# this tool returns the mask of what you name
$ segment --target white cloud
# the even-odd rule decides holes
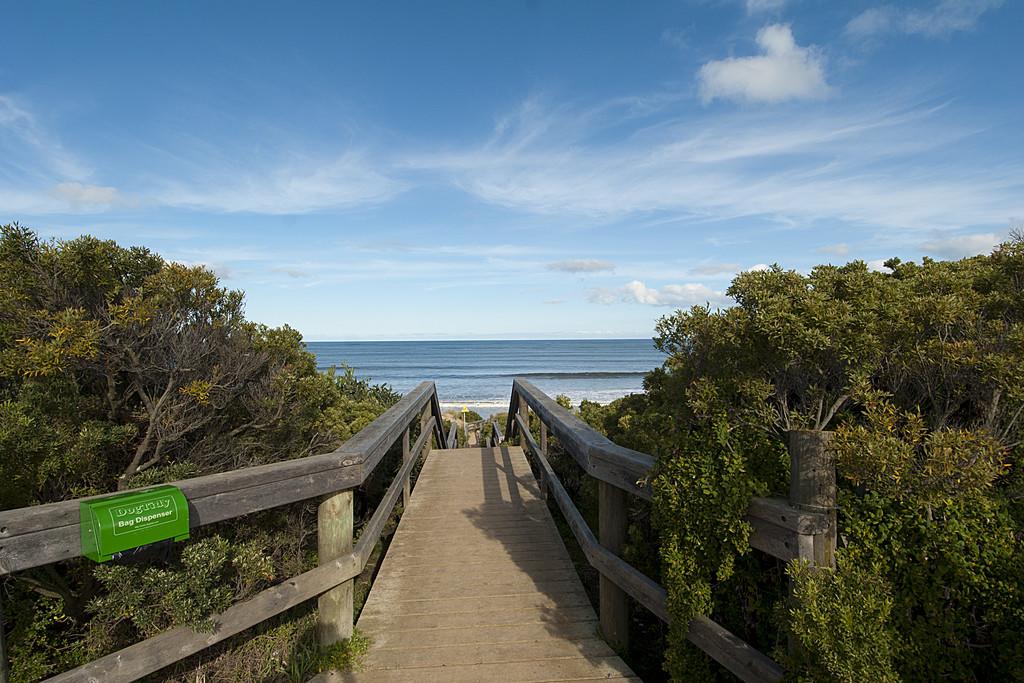
[[[836,244],[823,246],[817,249],[818,253],[834,255],[842,257],[847,255],[850,250],[848,244],[844,243],[838,243]]]
[[[634,280],[619,288],[594,288],[587,294],[590,302],[608,305],[619,302],[634,303],[657,306],[686,306],[723,303],[725,299],[724,294],[698,283],[676,284],[665,285],[659,289],[646,286],[642,281]]]
[[[797,46],[789,24],[773,24],[764,27],[757,33],[756,41],[764,54],[750,57],[735,57],[709,62],[703,65],[698,74],[701,98],[706,103],[719,98],[739,101],[773,103],[789,100],[818,99],[828,96],[830,89],[825,80],[823,59],[815,48]]]
[[[0,167],[0,177],[4,165],[11,167],[20,175],[33,179],[42,177],[77,180],[83,180],[91,174],[90,170],[63,146],[59,140],[44,128],[28,105],[9,95],[0,95],[0,146],[4,151]]]
[[[54,194],[73,203],[92,204],[113,204],[120,201],[120,196],[116,187],[92,185],[75,182],[64,182],[56,185]]]
[[[588,273],[608,271],[614,270],[615,266],[612,262],[600,260],[582,259],[584,260],[570,260],[548,263],[545,267],[549,270],[571,273]]]
[[[768,264],[763,263],[759,263],[744,269],[744,272],[760,272],[769,270],[772,267]]]
[[[972,30],[984,12],[997,8],[1003,4],[1003,0],[942,0],[933,6],[925,9],[913,8],[900,8],[889,5],[883,5],[866,10],[852,19],[845,28],[846,34],[857,39],[869,39],[883,34],[896,33],[914,34],[929,37],[946,37],[956,32]]]
[[[942,237],[927,241],[921,244],[921,248],[928,253],[945,258],[954,259],[989,253],[1002,241],[1002,237],[995,233],[974,233],[976,234],[953,235],[946,237]]]
[[[740,264],[736,263],[706,263],[693,267],[690,271],[696,275],[712,276],[716,275],[737,273],[740,269]]]
[[[285,214],[306,213],[333,208],[342,208],[384,201],[391,198],[404,189],[403,185],[375,169],[360,152],[348,152],[332,159],[296,158],[282,162],[270,161],[255,169],[230,168],[218,167],[197,182],[170,181],[164,188],[153,191],[156,201],[164,205],[219,212],[247,212],[267,214]]]
[[[747,13],[752,14],[781,10],[787,4],[787,0],[746,0],[745,2]]]
[[[10,214],[88,213],[103,210],[119,200],[116,188],[88,183],[93,172],[73,154],[63,147],[59,139],[50,133],[29,106],[17,98],[7,95],[0,95],[0,209]]]
[[[767,109],[678,114],[662,113],[646,127],[629,112],[606,104],[582,111],[564,105],[544,107],[534,101],[504,119],[491,138],[465,149],[407,159],[405,168],[446,174],[454,185],[488,203],[541,214],[615,221],[645,213],[690,223],[760,217],[788,225],[806,226],[821,221],[833,221],[855,228],[867,227],[900,230],[931,230],[976,225],[1003,225],[1009,216],[1024,215],[1024,163],[1010,154],[977,156],[958,143],[979,129],[966,125],[944,104],[924,106],[889,96],[883,100],[827,103],[810,115]]]
[[[606,288],[594,288],[588,291],[587,298],[589,302],[598,304],[609,305],[621,301],[622,297],[622,292],[618,290]]]
[[[890,6],[882,6],[867,9],[849,21],[844,29],[846,34],[854,38],[863,39],[892,31],[897,18],[898,11]]]
[[[865,262],[869,270],[877,272],[886,273],[892,272],[889,268],[884,265],[887,259],[875,259]]]
[[[333,153],[302,154],[294,151],[302,146],[294,137],[275,139],[269,134],[257,144],[240,143],[232,148],[191,139],[170,151],[153,146],[140,146],[140,153],[156,154],[160,159],[140,159],[140,165],[164,168],[163,177],[136,174],[131,203],[147,206],[171,206],[218,212],[249,212],[269,214],[293,214],[374,203],[386,200],[401,192],[405,185],[387,175],[364,150],[351,149]],[[84,213],[107,210],[126,203],[122,188],[95,182],[95,173],[65,147],[28,105],[11,96],[0,95],[0,208],[14,214]]]

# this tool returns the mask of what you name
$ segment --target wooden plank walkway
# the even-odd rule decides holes
[[[323,674],[316,681],[530,681],[639,680],[598,635],[598,622],[521,449],[514,447],[433,450],[428,457],[356,626],[373,641],[358,672]]]

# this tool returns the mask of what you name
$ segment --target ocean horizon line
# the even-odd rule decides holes
[[[496,337],[480,338],[444,338],[440,339],[428,338],[384,339],[303,339],[303,343],[397,343],[420,342],[440,343],[447,342],[516,342],[523,341],[536,342],[559,341],[633,341],[648,340],[653,342],[653,336],[643,336],[639,337],[566,337],[544,338],[500,338]]]

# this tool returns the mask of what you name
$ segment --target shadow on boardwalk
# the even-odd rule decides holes
[[[332,680],[373,681],[535,681],[624,679],[634,675],[598,636],[598,622],[521,449],[514,446],[489,449],[438,450],[430,453],[357,626],[373,640],[360,672],[335,675]]]

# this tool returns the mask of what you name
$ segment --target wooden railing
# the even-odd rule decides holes
[[[492,419],[491,446],[520,435],[520,443],[537,462],[541,492],[553,497],[590,565],[600,573],[599,616],[603,637],[620,649],[628,643],[629,596],[668,624],[670,620],[665,589],[620,558],[627,534],[628,494],[651,499],[650,480],[655,460],[649,455],[616,445],[528,382],[517,378],[513,385],[505,437]],[[752,547],[784,560],[800,558],[825,567],[832,563],[835,546],[835,473],[825,449],[828,432],[790,432],[789,448],[792,464],[790,499],[754,498],[746,517],[754,529],[749,541]],[[780,681],[785,672],[776,662],[707,617],[700,616],[690,621],[687,639],[745,682]],[[588,474],[598,480],[599,526],[597,538],[585,521],[548,461],[548,432],[557,437],[560,445]],[[530,431],[530,410],[539,417],[539,444]]]
[[[279,583],[213,617],[216,629],[211,633],[197,633],[188,626],[177,627],[49,679],[53,681],[132,681],[175,663],[312,598],[319,598],[318,636],[324,646],[351,636],[353,625],[353,579],[363,571],[399,498],[410,496],[410,475],[419,457],[430,452],[432,439],[446,447],[450,441],[443,435],[440,406],[433,382],[423,382],[334,452],[174,482],[189,500],[190,526],[197,527],[312,498],[324,497],[318,508],[319,566]],[[0,576],[80,556],[79,499],[0,512]],[[353,490],[363,484],[399,438],[402,442],[403,464],[353,547]],[[419,420],[419,438],[410,446],[410,429]]]

